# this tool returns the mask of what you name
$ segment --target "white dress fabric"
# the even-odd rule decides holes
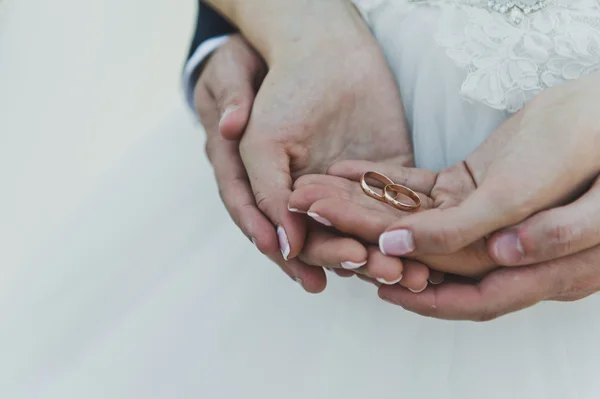
[[[2,195],[0,201],[2,243],[0,271],[0,399],[353,399],[376,398],[488,399],[597,399],[600,391],[599,296],[573,303],[548,303],[484,324],[426,319],[378,300],[374,287],[355,279],[331,277],[325,294],[309,296],[263,257],[234,226],[220,201],[210,166],[202,154],[203,134],[193,127],[182,102],[177,104],[178,53],[183,54],[189,32],[180,28],[193,12],[193,1],[182,11],[162,1],[144,2],[145,18],[139,18],[140,2],[113,0],[84,4],[73,0],[10,2],[0,21],[0,76],[12,77],[2,81],[0,117]],[[432,8],[411,9],[409,18],[391,8],[370,14],[370,24],[383,46],[400,85],[415,141],[418,165],[438,169],[457,161],[479,144],[509,113],[463,97],[460,91],[467,76],[434,37],[441,13]],[[46,61],[40,69],[38,55]],[[158,52],[156,42],[166,44]]]

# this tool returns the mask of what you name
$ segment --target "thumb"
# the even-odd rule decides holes
[[[504,186],[496,184],[489,180],[476,189],[465,164],[461,163],[441,173],[437,181],[459,182],[454,188],[445,187],[441,189],[436,185],[431,193],[439,207],[410,215],[394,224],[380,236],[379,242],[381,251],[386,254],[396,256],[432,254],[449,254],[457,252],[467,246],[496,230],[502,226],[514,224],[521,220],[521,216],[517,213],[505,211],[514,208],[506,200],[510,198],[498,189]],[[445,207],[440,205],[440,198],[447,197],[461,196],[460,190],[465,190],[464,186],[469,179],[471,183],[470,193],[465,200],[454,206]],[[450,195],[447,191],[456,191],[457,195]]]
[[[520,223],[534,213],[560,203],[579,190],[579,186],[585,183],[588,162],[570,169],[555,161],[558,153],[571,161],[576,155],[577,143],[569,145],[570,138],[559,131],[552,131],[553,137],[544,140],[532,135],[539,131],[531,127],[541,119],[532,117],[528,123],[521,122],[524,117],[522,113],[513,116],[497,129],[467,160],[441,172],[432,191],[432,195],[438,204],[441,191],[465,191],[465,183],[468,194],[457,206],[441,207],[409,216],[393,226],[379,238],[382,252],[398,256],[432,254],[447,254],[454,253],[502,228]],[[463,182],[442,187],[443,182]]]
[[[249,177],[257,206],[271,221],[276,228],[281,252],[285,260],[293,259],[300,254],[304,244],[307,229],[305,220],[301,215],[291,212],[288,208],[289,198],[292,191],[292,179],[290,171],[290,159],[281,143],[263,140],[256,140],[254,135],[247,134],[240,144],[240,152]]]
[[[266,67],[263,61],[241,37],[236,36],[227,43],[228,47],[227,53],[215,54],[215,56],[221,55],[218,66],[214,71],[214,77],[207,84],[215,99],[220,118],[219,125],[219,130],[223,138],[230,140],[240,140],[247,124],[256,94],[256,88],[261,84],[266,72]]]
[[[494,234],[489,241],[490,254],[498,264],[505,266],[516,266],[539,263],[568,256],[596,246],[600,244],[600,182],[600,178],[597,178],[594,184],[587,193],[573,203],[541,212],[528,219],[519,225]]]

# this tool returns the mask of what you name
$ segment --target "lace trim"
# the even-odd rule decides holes
[[[446,49],[447,55],[460,67],[465,69],[467,76],[461,88],[461,95],[467,100],[481,102],[495,109],[516,112],[544,89],[590,74],[600,69],[600,7],[597,0],[574,1],[568,6],[549,5],[530,14],[500,13],[487,8],[488,3],[477,0],[422,0],[417,2],[399,1],[393,5],[405,7],[407,12],[412,8],[427,5],[442,8],[438,31],[435,35],[437,42]],[[355,0],[366,16],[388,2],[391,6],[393,0]]]

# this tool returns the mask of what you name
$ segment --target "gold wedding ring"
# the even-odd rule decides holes
[[[365,173],[362,177],[360,183],[362,190],[366,195],[379,201],[386,203],[399,210],[407,212],[415,212],[421,207],[421,200],[416,192],[405,186],[394,183],[389,177],[377,172],[371,171]],[[383,195],[378,193],[370,187],[366,181],[367,178],[371,178],[380,182],[384,185]],[[415,204],[409,204],[401,202],[396,199],[399,194],[405,195],[412,200]]]
[[[414,212],[420,208],[421,204],[421,200],[417,193],[409,188],[405,186],[398,184],[390,184],[385,186],[384,191],[384,195],[386,202],[397,209],[408,212]],[[415,204],[409,204],[398,201],[396,198],[399,194],[404,195],[411,199]],[[396,195],[392,195],[393,192]]]
[[[394,182],[386,176],[377,172],[371,171],[365,173],[362,177],[360,182],[363,192],[370,197],[382,202],[386,202],[385,198],[383,194],[379,194],[370,187],[366,181],[366,178],[371,178],[380,182],[385,186],[390,184],[394,184]]]

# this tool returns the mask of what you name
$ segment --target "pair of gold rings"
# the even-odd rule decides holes
[[[371,171],[366,173],[362,176],[360,184],[363,191],[366,195],[379,201],[386,203],[399,210],[407,212],[415,212],[421,207],[421,200],[416,192],[405,186],[394,183],[389,177],[377,172]],[[367,178],[371,178],[384,184],[383,194],[378,193],[370,187],[366,181]],[[415,204],[409,204],[398,201],[396,198],[400,194],[404,195],[412,200]]]

